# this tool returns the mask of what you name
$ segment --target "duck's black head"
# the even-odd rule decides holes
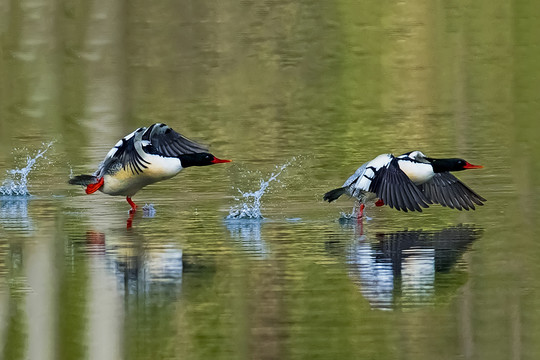
[[[205,166],[220,163],[224,163],[231,162],[231,160],[218,159],[213,155],[209,153],[196,153],[192,154],[188,154],[180,155],[179,158],[181,162],[182,167],[184,168],[192,166]]]
[[[472,169],[483,168],[483,166],[475,165],[470,164],[470,163],[463,159],[455,158],[439,159],[429,158],[425,158],[433,165],[433,172],[438,173],[452,171],[459,171],[468,169]]]

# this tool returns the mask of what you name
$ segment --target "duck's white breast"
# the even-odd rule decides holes
[[[111,175],[104,175],[104,185],[100,190],[105,193],[111,195],[119,195],[132,196],[145,186],[163,180],[168,179],[179,173],[182,169],[181,163],[178,158],[169,158],[156,155],[145,154],[144,159],[149,163],[145,163],[146,168],[141,169],[144,171],[137,173],[133,173],[129,167],[123,168]]]
[[[415,185],[419,185],[424,183],[430,180],[434,175],[433,169],[431,165],[432,164],[407,161],[400,160],[402,161],[398,161],[399,166],[402,171],[408,176]]]
[[[164,157],[159,155],[153,155],[145,154],[144,160],[150,163],[145,165],[148,167],[143,171],[142,175],[155,179],[158,181],[170,178],[179,173],[182,169],[181,163],[179,158]]]

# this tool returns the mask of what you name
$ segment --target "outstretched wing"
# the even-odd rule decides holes
[[[470,209],[474,210],[475,208],[474,204],[482,206],[485,199],[476,193],[449,172],[444,172],[442,173],[438,173],[429,181],[419,186],[419,187],[424,195],[433,202],[452,208],[469,210]]]
[[[148,161],[144,160],[142,156],[141,139],[146,128],[142,127],[127,135],[118,142],[109,152],[106,156],[95,175],[101,177],[106,174],[110,174],[114,173],[122,168],[130,171],[134,174],[138,174],[144,171],[147,167]]]
[[[162,156],[175,157],[186,154],[191,154],[195,153],[208,152],[208,148],[185,137],[164,124],[157,123],[150,126],[144,133],[142,137],[142,144],[145,152],[157,154]]]
[[[370,185],[369,191],[373,192],[387,205],[398,210],[402,210],[406,212],[409,210],[414,211],[422,211],[421,207],[427,208],[431,202],[407,176],[400,168],[396,158],[392,156],[392,160],[386,165],[374,170],[374,175]]]

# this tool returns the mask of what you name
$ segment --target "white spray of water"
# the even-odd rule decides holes
[[[340,216],[338,221],[343,224],[345,224],[349,222],[358,222],[359,205],[356,201],[355,204],[353,208],[350,213],[344,212],[340,212]],[[369,221],[373,218],[367,216],[365,211],[364,210],[363,218],[364,220]]]
[[[154,207],[152,203],[150,204],[145,204],[142,208],[143,214],[143,218],[151,218],[155,217],[156,213],[156,209]]]
[[[261,199],[271,182],[275,181],[278,177],[296,158],[293,158],[277,168],[276,172],[272,173],[270,177],[266,181],[260,178],[260,187],[257,191],[251,192],[243,192],[239,189],[237,189],[240,193],[243,199],[242,203],[231,207],[227,219],[262,219],[263,217],[261,211]]]
[[[5,179],[0,187],[0,196],[29,196],[30,194],[28,190],[28,182],[27,177],[30,172],[38,159],[44,157],[44,155],[51,146],[52,146],[53,142],[49,142],[44,149],[40,150],[36,153],[34,157],[27,156],[26,160],[26,164],[25,168],[8,170],[8,178]]]
[[[358,204],[355,203],[354,207],[353,208],[350,213],[343,212],[340,212],[340,216],[339,221],[344,221],[357,220],[358,213],[359,209]]]

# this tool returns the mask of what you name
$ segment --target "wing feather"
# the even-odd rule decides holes
[[[110,174],[115,172],[122,168],[130,171],[134,174],[142,173],[147,167],[148,161],[144,160],[140,143],[141,138],[146,128],[143,127],[126,136],[117,143],[114,148],[110,150],[106,157],[98,169],[95,175],[100,177],[106,174]]]
[[[481,206],[486,200],[471,189],[449,172],[445,172],[441,173],[438,173],[429,181],[419,186],[425,197],[436,203],[453,208],[469,210],[470,209],[474,210],[475,208],[474,204]]]
[[[197,153],[208,152],[208,148],[205,146],[189,139],[185,137],[166,125],[157,123],[150,126],[145,132],[143,136],[143,140],[148,140],[150,144],[147,151],[154,152],[159,155],[170,157],[177,157],[181,155]]]
[[[398,210],[422,211],[421,207],[427,208],[430,202],[414,183],[410,180],[404,172],[400,169],[396,158],[392,156],[392,160],[386,165],[377,170],[374,177],[374,181],[372,181],[369,191],[373,192],[389,206]]]

